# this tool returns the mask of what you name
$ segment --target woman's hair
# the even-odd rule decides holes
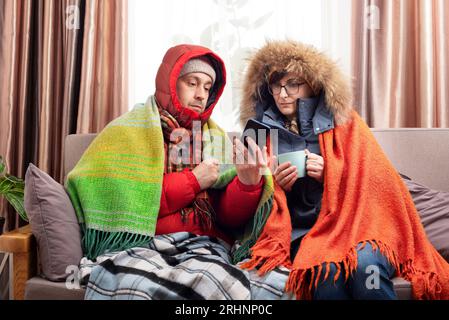
[[[286,71],[273,71],[267,78],[267,84],[270,85],[279,81],[289,72]]]

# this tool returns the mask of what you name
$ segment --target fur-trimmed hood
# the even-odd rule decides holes
[[[350,114],[352,109],[352,96],[349,82],[342,73],[336,63],[313,47],[294,41],[289,40],[287,41],[270,41],[260,49],[251,57],[243,85],[242,100],[240,108],[240,121],[242,126],[246,125],[247,120],[256,116],[256,106],[268,99],[272,99],[267,90],[267,78],[275,71],[283,71],[301,74],[311,86],[314,92],[324,91],[326,105],[330,110],[334,116],[335,122],[338,125],[343,123],[350,118]]]

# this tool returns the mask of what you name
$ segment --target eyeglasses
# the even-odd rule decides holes
[[[269,91],[272,95],[276,95],[280,93],[283,87],[288,95],[293,95],[297,93],[298,93],[300,86],[301,86],[306,82],[289,81],[291,82],[288,82],[284,85],[280,85],[280,83],[274,83],[269,85]]]

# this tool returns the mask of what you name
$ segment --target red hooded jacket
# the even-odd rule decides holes
[[[159,106],[165,109],[176,118],[181,127],[192,129],[192,121],[199,120],[204,124],[209,118],[223,91],[226,81],[226,73],[223,61],[218,56],[208,49],[200,46],[188,45],[179,45],[169,49],[163,59],[156,77],[156,91],[155,96]],[[195,176],[190,169],[185,169],[181,172],[164,174],[160,209],[156,229],[156,234],[164,234],[182,231],[186,231],[200,235],[216,236],[230,243],[233,241],[232,237],[222,230],[229,229],[234,229],[244,226],[255,212],[262,192],[263,179],[256,185],[250,186],[242,184],[237,177],[223,190],[208,190],[210,201],[216,213],[216,222],[211,230],[204,230],[194,220],[194,213],[189,214],[186,220],[182,221],[180,210],[192,204],[200,190],[200,186]],[[209,57],[216,72],[216,80],[211,90],[205,111],[201,113],[182,107],[176,94],[176,83],[180,72],[184,64],[192,58],[206,55]]]

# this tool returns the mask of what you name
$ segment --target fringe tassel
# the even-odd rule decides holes
[[[195,214],[195,218],[197,218],[199,222],[200,227],[204,230],[211,230],[214,223],[215,217],[216,216],[215,212],[213,208],[207,199],[199,199],[197,198],[193,203],[193,210]]]
[[[135,247],[148,245],[151,238],[150,236],[124,232],[110,232],[91,229],[86,229],[83,238],[83,247],[84,255],[89,259],[94,261],[99,255],[107,252],[120,251]]]
[[[253,225],[251,232],[247,240],[243,242],[243,244],[233,253],[232,257],[233,265],[241,261],[250,255],[250,250],[256,243],[269,216],[273,202],[273,196],[270,196],[267,201],[263,204],[259,208],[254,216]]]
[[[322,265],[319,265],[318,267],[316,279],[314,285],[315,289],[318,285],[319,281],[322,271]],[[329,264],[326,265],[329,266]]]
[[[309,292],[311,292],[313,288],[313,285],[315,277],[315,268],[311,268],[310,271],[311,275],[309,289],[308,287]],[[316,278],[319,279],[319,275],[318,274]]]
[[[307,282],[307,278],[306,276],[309,270],[292,270],[286,284],[286,292],[293,292],[296,296],[297,299],[312,300],[312,294],[306,284]]]
[[[254,256],[249,260],[240,264],[239,267],[243,269],[253,269],[258,268],[258,274],[261,276],[279,266],[284,266],[290,268],[291,266],[289,250],[285,248],[283,248],[280,242],[274,239],[270,238],[265,239],[260,241],[251,249],[256,250],[260,247],[266,250],[269,248],[267,252],[262,256]]]
[[[324,281],[328,278],[330,271],[330,263],[326,263],[325,266],[326,264],[326,272],[324,277],[323,280]]]
[[[312,267],[308,269],[293,269],[290,273],[285,289],[288,292],[295,294],[297,299],[304,299],[308,300],[312,299],[313,290],[318,286],[321,273],[324,265],[325,269],[325,274],[322,281],[328,280],[330,272],[330,264],[334,263],[337,269],[336,274],[333,280],[335,283],[342,271],[344,273],[346,282],[357,267],[357,248],[360,244],[359,250],[363,249],[368,242],[372,247],[374,252],[379,249],[382,255],[384,255],[391,265],[395,267],[397,275],[412,283],[414,299],[440,299],[442,288],[438,275],[432,272],[426,272],[420,271],[415,268],[412,260],[410,259],[404,262],[400,263],[395,252],[389,248],[386,244],[373,240],[367,240],[361,242],[352,248],[344,258],[340,261],[331,262],[327,261],[320,265]]]
[[[425,272],[416,270],[413,266],[412,260],[408,260],[406,263],[400,266],[401,272],[400,276],[401,276],[412,283],[413,293],[414,299],[421,300],[434,300],[441,299],[442,288],[437,274],[430,272]]]

